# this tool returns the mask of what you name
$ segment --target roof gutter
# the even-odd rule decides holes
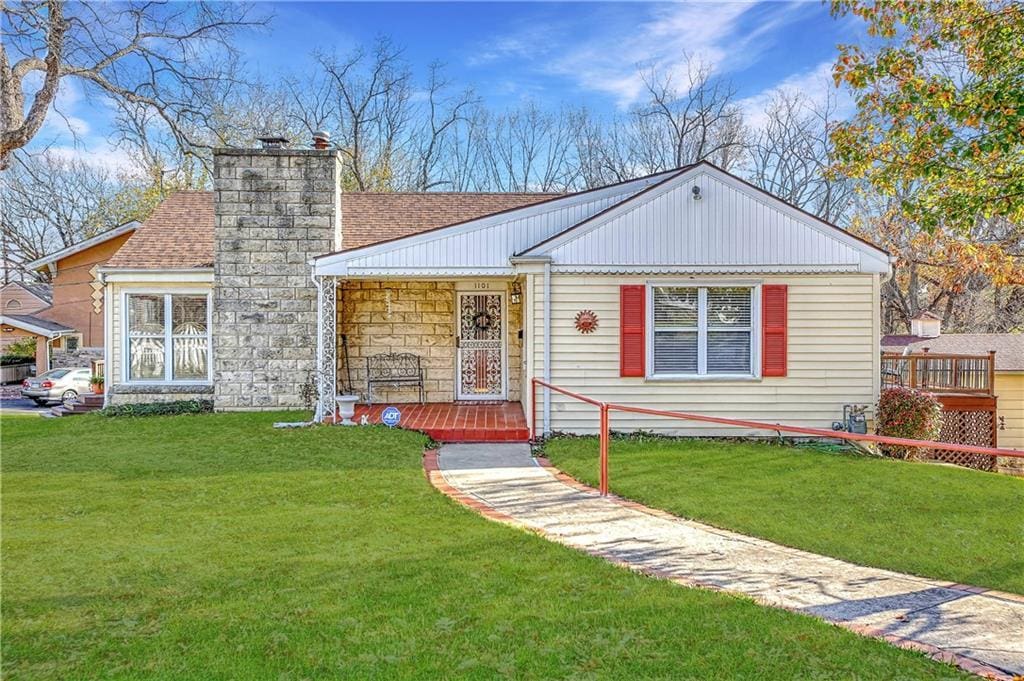
[[[52,273],[56,271],[55,263],[59,260],[114,238],[135,230],[141,225],[138,221],[130,221],[87,239],[25,264],[25,268],[31,270],[38,270],[47,267]]]

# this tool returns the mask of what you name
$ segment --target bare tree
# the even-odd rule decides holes
[[[709,67],[687,58],[685,63],[686,81],[682,89],[678,88],[672,73],[650,69],[641,73],[649,101],[633,110],[633,134],[630,140],[640,157],[639,161],[651,171],[663,170],[705,160],[713,162],[727,170],[739,161],[744,145],[744,131],[741,111],[735,103],[735,90],[729,82],[713,76]]]
[[[9,276],[21,265],[140,216],[138,212],[140,205],[126,189],[130,187],[142,187],[145,183],[115,176],[111,171],[50,153],[32,156],[18,152],[12,154],[10,167],[0,177],[0,198],[4,207],[0,219],[0,238],[3,244],[5,275]]]
[[[766,122],[753,136],[749,147],[746,174],[751,182],[784,200],[807,210],[830,222],[838,223],[847,219],[854,191],[854,183],[830,172],[834,159],[830,134],[835,122],[835,97],[830,95],[822,104],[813,102],[799,92],[779,91],[774,93],[765,108]]]
[[[574,185],[578,172],[573,156],[574,140],[571,115],[564,109],[556,113],[545,112],[531,101],[518,108],[491,118],[485,150],[486,163],[492,185],[499,191],[564,191]]]
[[[394,162],[404,154],[411,114],[410,100],[412,92],[411,74],[399,50],[387,38],[380,38],[370,51],[360,47],[341,59],[335,54],[317,54],[317,60],[323,72],[304,85],[292,84],[295,106],[304,126],[310,130],[325,129],[334,134],[335,141],[343,155],[352,184],[349,188],[363,191],[373,189],[389,189],[393,188]]]
[[[4,126],[0,138],[0,167],[8,166],[11,151],[25,147],[39,132],[54,103],[61,81],[73,78],[87,89],[111,98],[116,102],[145,108],[160,119],[183,149],[202,144],[190,131],[202,127],[209,110],[211,85],[231,78],[232,38],[243,28],[264,24],[247,5],[236,3],[182,3],[136,2],[114,4],[66,3],[56,0],[11,2],[3,4],[3,40],[0,49],[0,120]],[[26,103],[26,90],[39,73],[43,82]]]
[[[430,65],[423,111],[417,117],[419,121],[412,134],[413,159],[415,163],[413,180],[407,184],[413,191],[427,191],[435,188],[452,186],[452,181],[439,175],[443,155],[448,151],[458,151],[448,142],[459,133],[457,126],[461,122],[466,122],[479,102],[473,90],[468,88],[455,95],[447,95],[451,82],[444,76],[441,63],[435,62]]]

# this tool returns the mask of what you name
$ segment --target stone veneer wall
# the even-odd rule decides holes
[[[253,410],[305,407],[300,393],[315,365],[317,326],[317,292],[311,278],[310,258],[336,250],[340,241],[340,216],[339,159],[336,151],[274,149],[246,150],[220,149],[215,154],[214,186],[215,200],[213,321],[214,401],[217,410]]]
[[[81,347],[74,352],[70,352],[59,350],[53,350],[51,357],[50,368],[68,368],[91,367],[91,362],[103,360],[103,347]]]
[[[214,398],[214,386],[139,385],[116,384],[107,388],[110,405],[160,403],[187,400],[210,400]]]
[[[386,352],[410,352],[419,356],[425,369],[425,390],[427,402],[452,402],[455,398],[455,281],[351,281],[342,283],[338,292],[338,333],[347,337],[353,391],[366,400],[366,356]],[[509,400],[518,400],[520,393],[522,345],[518,333],[522,326],[522,306],[508,302],[508,358]],[[397,403],[418,402],[418,388],[374,386],[374,400]],[[339,391],[348,381],[343,350],[339,346]]]

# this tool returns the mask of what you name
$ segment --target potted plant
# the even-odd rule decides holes
[[[101,375],[93,375],[90,379],[90,384],[92,388],[94,394],[101,395],[104,391],[104,377]]]

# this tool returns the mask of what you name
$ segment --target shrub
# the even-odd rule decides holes
[[[130,404],[119,405],[107,407],[96,413],[106,417],[132,417],[208,413],[213,411],[213,400],[182,400],[156,403]]]
[[[885,388],[881,393],[877,411],[877,431],[878,435],[913,439],[934,440],[939,436],[942,423],[942,405],[934,394],[903,387]],[[885,454],[894,458],[909,459],[920,457],[922,453],[921,448],[884,445],[880,449]]]
[[[36,351],[36,339],[33,337],[27,337],[19,341],[11,343],[5,348],[5,352],[0,357],[0,365],[4,366],[29,362],[34,362]]]
[[[0,356],[0,366],[7,366],[24,364],[29,363],[34,363],[34,358],[18,355],[5,354]]]

